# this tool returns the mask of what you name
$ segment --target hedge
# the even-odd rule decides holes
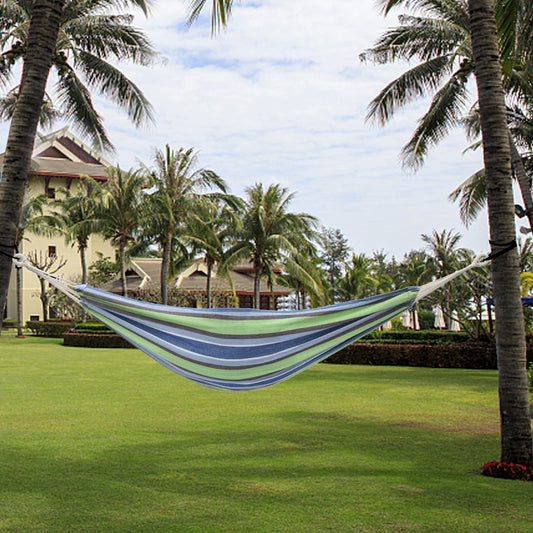
[[[456,332],[433,330],[419,330],[377,331],[377,330],[362,338],[359,342],[365,343],[402,344],[432,344],[461,343],[470,341],[471,337],[465,332]]]
[[[458,344],[423,345],[417,344],[412,345],[400,344],[395,345],[389,344],[381,344],[355,343],[348,346],[325,360],[326,363],[337,364],[357,364],[395,366],[406,366],[448,368],[485,369],[497,369],[497,363],[496,350],[493,344],[481,342],[466,342]],[[533,362],[533,345],[528,343],[527,352],[528,363]]]
[[[78,333],[104,334],[115,334],[112,330],[105,325],[101,323],[80,323],[75,326],[74,331]]]
[[[69,331],[73,327],[74,323],[72,322],[49,321],[45,322],[41,321],[30,321],[26,323],[25,328],[31,331],[34,335],[39,336],[46,337],[61,338],[65,332]]]
[[[68,346],[79,347],[102,348],[134,348],[128,341],[116,334],[103,334],[83,333],[79,333],[75,331],[70,331],[63,334],[64,345]]]

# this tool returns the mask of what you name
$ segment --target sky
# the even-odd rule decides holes
[[[365,122],[368,104],[384,86],[407,68],[406,64],[378,66],[359,62],[359,54],[371,46],[386,28],[397,25],[398,12],[384,18],[373,1],[334,0],[297,2],[284,0],[244,0],[235,3],[228,27],[212,38],[208,10],[193,27],[186,26],[186,5],[180,0],[155,0],[149,19],[137,14],[134,25],[143,28],[161,55],[161,60],[151,68],[121,64],[121,69],[140,87],[154,107],[155,123],[137,130],[120,110],[100,96],[93,99],[117,152],[105,155],[107,160],[124,168],[136,167],[140,160],[150,167],[154,151],[165,146],[198,150],[199,167],[212,169],[227,181],[232,193],[243,196],[246,188],[256,183],[279,183],[295,194],[290,210],[312,214],[326,227],[340,229],[356,254],[382,251],[399,259],[410,250],[424,248],[420,235],[446,229],[462,233],[461,245],[480,253],[488,250],[488,232],[485,212],[467,229],[459,219],[457,206],[448,200],[448,194],[483,165],[481,151],[462,153],[469,144],[461,130],[454,131],[445,142],[432,150],[424,167],[416,173],[404,171],[398,155],[427,108],[428,101],[418,101],[400,112],[384,128]],[[0,141],[4,149],[8,125],[1,124]]]

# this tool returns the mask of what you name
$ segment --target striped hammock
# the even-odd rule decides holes
[[[484,259],[480,257],[469,266],[451,275],[421,287],[411,287],[372,297],[309,310],[295,311],[269,311],[241,309],[199,309],[172,307],[133,300],[84,285],[68,285],[67,281],[42,272],[31,265],[18,253],[16,263],[28,268],[48,281],[76,301],[93,316],[170,370],[209,388],[227,390],[250,390],[262,388],[285,380],[322,360],[409,309],[421,298],[468,270],[481,265]]]

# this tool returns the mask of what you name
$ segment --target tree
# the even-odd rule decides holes
[[[225,197],[201,198],[189,214],[186,224],[185,235],[192,243],[194,251],[201,251],[207,268],[206,289],[207,308],[211,308],[211,284],[213,267],[218,264],[218,271],[221,276],[226,276],[231,283],[228,270],[230,266],[227,260],[227,252],[241,229],[241,221],[240,216],[242,209],[242,200],[225,194]]]
[[[102,202],[100,211],[98,215],[105,225],[103,231],[105,237],[111,239],[112,244],[117,247],[123,296],[127,296],[126,263],[126,255],[129,245],[133,243],[140,232],[141,223],[148,216],[146,199],[142,193],[146,185],[146,180],[140,171],[123,171],[119,166],[108,169],[108,180],[101,186]]]
[[[492,0],[469,0],[470,25],[481,120],[490,232],[492,247],[495,252],[503,250],[516,239],[511,174],[511,161],[501,69],[499,55],[496,24]],[[530,411],[528,397],[524,324],[520,292],[520,272],[518,255],[514,249],[491,259],[492,275],[496,316],[496,342],[498,358],[500,410],[501,418],[501,460],[520,464],[533,468],[533,452]]]
[[[243,230],[239,238],[239,242],[228,253],[229,262],[238,257],[246,258],[252,263],[254,271],[254,304],[256,308],[260,308],[260,280],[265,275],[270,285],[274,282],[273,266],[279,261],[284,253],[295,253],[299,249],[307,249],[311,247],[310,240],[314,235],[314,229],[317,223],[316,219],[310,215],[303,213],[292,213],[288,211],[288,207],[295,194],[277,184],[270,185],[266,190],[260,182],[246,189],[245,211],[243,218]],[[286,254],[285,259],[290,262],[291,258]]]
[[[201,192],[214,188],[226,193],[227,189],[225,181],[212,171],[205,169],[197,169],[198,156],[193,148],[174,150],[167,144],[165,149],[156,151],[154,159],[154,168],[150,170],[145,168],[149,181],[149,185],[155,189],[150,196],[151,210],[151,222],[149,232],[157,238],[162,248],[162,261],[160,281],[161,287],[161,299],[163,304],[167,303],[167,291],[173,240],[177,230],[184,222],[187,214],[197,201]]]
[[[455,233],[451,230],[444,230],[440,233],[433,229],[431,235],[422,234],[421,238],[425,242],[432,261],[434,275],[438,278],[442,278],[452,273],[465,266],[465,259],[467,255],[465,250],[456,247],[461,238],[460,233]],[[443,293],[438,303],[442,308],[447,328],[450,329],[450,323],[454,307],[453,302],[456,290],[456,285],[448,284],[438,292]]]
[[[344,277],[339,280],[339,294],[344,301],[348,300],[359,299],[373,295],[379,281],[374,277],[373,272],[374,262],[362,252],[361,254],[352,254],[350,262],[346,264]]]
[[[374,99],[369,106],[367,119],[383,125],[391,119],[397,111],[416,99],[434,93],[428,110],[420,120],[411,138],[403,148],[401,154],[404,164],[417,169],[422,164],[430,147],[438,143],[454,127],[458,126],[468,104],[468,78],[473,72],[471,49],[469,45],[469,29],[467,5],[465,0],[433,0],[412,2],[405,0],[378,0],[385,16],[396,6],[412,7],[422,13],[400,15],[400,25],[385,32],[372,47],[360,54],[360,60],[382,64],[404,61],[417,63],[387,85]]]
[[[49,256],[45,256],[42,251],[40,252],[33,251],[28,253],[27,257],[30,264],[39,269],[50,274],[53,274],[59,271],[68,262],[62,258],[60,260],[57,255]],[[43,314],[43,321],[48,322],[48,312],[50,296],[49,292],[47,290],[46,281],[41,277],[39,277],[40,287],[40,296]]]
[[[51,203],[51,211],[39,219],[41,226],[41,233],[59,234],[63,236],[67,244],[76,244],[80,256],[81,268],[81,284],[87,284],[87,276],[86,251],[89,243],[89,239],[92,234],[101,232],[104,226],[103,221],[98,212],[100,207],[98,195],[93,193],[93,189],[98,190],[92,180],[86,179],[80,183],[80,188],[73,194],[65,189],[57,191],[64,196],[57,199]]]
[[[57,37],[64,0],[35,0],[33,4],[33,16],[29,25],[27,43],[18,100],[12,120],[8,136],[0,185],[0,226],[4,229],[0,238],[0,246],[2,253],[0,257],[0,309],[4,309],[5,305],[12,263],[10,256],[16,244],[17,228],[20,216],[34,142],[47,80],[51,65]]]
[[[112,147],[104,129],[102,119],[95,109],[91,97],[91,91],[105,95],[125,111],[136,126],[151,120],[151,107],[140,89],[112,63],[117,61],[145,65],[152,64],[157,53],[142,31],[131,26],[133,16],[128,14],[116,14],[117,1],[113,0],[66,0],[52,61],[52,65],[57,78],[53,97],[46,96],[41,114],[41,122],[50,122],[58,114],[73,123],[83,134],[93,139],[100,149]],[[0,81],[7,83],[18,61],[24,57],[27,45],[27,26],[33,15],[31,2],[23,0],[0,3],[0,26],[3,67],[0,71]],[[18,87],[14,87],[3,102],[2,114],[8,117],[18,94]],[[143,0],[136,2],[146,14],[147,7]],[[58,105],[55,109],[52,102],[54,97]]]
[[[338,298],[337,282],[344,273],[344,264],[347,259],[350,248],[347,240],[339,229],[331,228],[323,228],[320,237],[320,242],[322,247],[321,260],[326,272],[327,272],[330,286],[330,303],[334,303]]]
[[[46,199],[42,196],[38,196],[25,199],[22,209],[18,228],[17,241],[17,248],[21,246],[25,238],[26,231],[38,233],[42,230],[38,221],[43,212],[43,208],[46,203]],[[21,267],[19,266],[16,270],[17,304],[17,336],[23,336],[22,325],[22,282]]]
[[[54,56],[65,0],[34,0],[32,7],[32,16],[29,24],[23,61],[23,68],[16,106],[14,110],[7,141],[0,185],[0,225],[3,229],[0,242],[0,310],[5,307],[12,263],[11,258],[16,242],[16,233],[26,187],[32,152],[48,77]],[[132,0],[133,3],[143,5],[143,0]]]

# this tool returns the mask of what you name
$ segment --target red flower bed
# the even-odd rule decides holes
[[[533,471],[524,466],[519,464],[495,461],[491,461],[484,464],[481,470],[481,474],[487,476],[499,478],[524,480],[525,481],[533,479]]]

